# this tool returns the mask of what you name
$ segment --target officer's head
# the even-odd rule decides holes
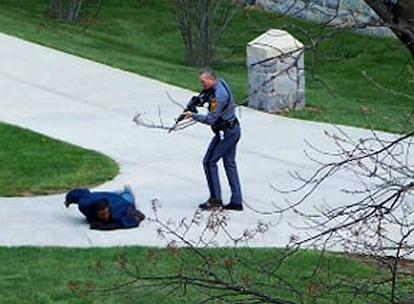
[[[200,83],[203,89],[206,90],[210,89],[215,85],[216,81],[217,78],[214,70],[208,67],[200,71],[199,77]]]
[[[109,204],[108,204],[107,200],[103,199],[96,201],[95,205],[98,219],[104,222],[108,222],[110,218],[111,215],[110,212]]]

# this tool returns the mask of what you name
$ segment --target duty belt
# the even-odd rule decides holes
[[[237,118],[234,118],[234,119],[223,121],[225,120],[223,120],[216,122],[216,124],[212,126],[212,130],[216,133],[220,131],[224,131],[226,129],[232,129],[237,125],[239,125],[239,122]]]
[[[235,118],[231,120],[227,120],[226,123],[226,128],[228,128],[232,129],[237,125],[239,125],[239,122],[237,118]]]

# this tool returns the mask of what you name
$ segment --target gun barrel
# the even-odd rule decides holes
[[[180,121],[184,120],[185,116],[184,112],[183,114],[180,115],[176,120],[176,122],[180,122]]]
[[[179,122],[183,121],[184,120],[186,116],[184,113],[187,112],[197,113],[197,105],[199,105],[200,101],[199,97],[193,97],[187,104],[187,105],[182,114],[176,118],[174,126],[169,129],[169,132],[173,131],[177,126]]]

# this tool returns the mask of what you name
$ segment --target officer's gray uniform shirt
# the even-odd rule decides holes
[[[234,120],[236,118],[235,113],[235,104],[234,99],[226,82],[219,78],[213,88],[214,94],[209,101],[209,111],[207,115],[204,115],[196,113],[192,114],[193,119],[202,123],[213,126],[217,121],[220,117],[226,121]]]

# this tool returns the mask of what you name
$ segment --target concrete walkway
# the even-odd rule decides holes
[[[159,106],[165,123],[169,125],[180,110],[167,99],[166,90],[178,100],[185,102],[193,93],[189,91],[4,35],[0,35],[0,120],[36,131],[49,136],[104,153],[119,162],[121,170],[120,176],[98,188],[107,190],[120,188],[124,183],[131,183],[138,196],[138,205],[148,216],[152,217],[151,200],[156,198],[161,202],[160,217],[177,224],[184,217],[191,218],[198,204],[208,197],[201,165],[201,159],[211,136],[209,128],[197,125],[184,131],[170,134],[164,131],[138,127],[130,121],[136,113],[146,113],[146,119],[156,121]],[[290,170],[310,174],[317,166],[304,156],[305,138],[322,150],[334,150],[332,142],[324,135],[324,131],[336,132],[335,128],[330,125],[289,119],[244,108],[240,110],[243,133],[243,137],[238,154],[239,166],[246,204],[264,212],[274,210],[273,204],[283,205],[287,196],[281,196],[271,189],[271,183],[283,187],[293,187],[299,184],[288,175]],[[76,207],[65,209],[62,204],[64,195],[54,195],[45,197],[27,198],[0,198],[0,245],[13,246],[25,245],[46,246],[77,246],[81,247],[131,245],[165,246],[166,240],[157,237],[155,222],[146,221],[137,229],[108,232],[90,231]],[[248,208],[244,213],[228,213],[228,231],[238,236],[247,228],[254,229],[258,222],[271,223],[270,230],[248,243],[253,246],[284,246],[292,235],[305,236],[307,232],[296,227],[302,222],[294,213],[281,217],[259,214]],[[310,199],[308,208],[325,200],[335,203],[352,199],[339,192],[342,185],[354,183],[346,177],[339,176],[322,187],[318,193]],[[351,136],[357,138],[366,136],[368,131],[352,128],[342,128]],[[230,244],[225,234],[219,234],[217,240],[220,245]],[[226,201],[228,197],[227,187],[224,187]],[[197,228],[190,237],[196,238]]]

